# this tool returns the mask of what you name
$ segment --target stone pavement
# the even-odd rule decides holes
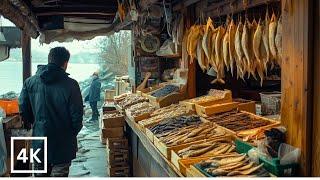
[[[69,177],[107,177],[106,168],[106,154],[105,145],[102,145],[100,141],[100,132],[98,123],[85,123],[84,121],[84,125],[78,136],[78,144],[79,150],[78,150],[76,159],[73,160],[70,168]]]

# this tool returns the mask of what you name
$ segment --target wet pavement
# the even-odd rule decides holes
[[[107,177],[106,168],[106,154],[105,145],[101,144],[100,139],[100,131],[98,122],[94,123],[85,123],[82,129],[78,135],[78,146],[79,150],[78,150],[76,159],[73,160],[70,168],[69,177]]]

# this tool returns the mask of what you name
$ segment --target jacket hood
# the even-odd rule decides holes
[[[43,83],[48,84],[54,83],[64,79],[68,77],[69,74],[65,72],[62,68],[54,64],[50,63],[47,65],[39,65],[38,68],[37,73],[35,74],[39,75]]]

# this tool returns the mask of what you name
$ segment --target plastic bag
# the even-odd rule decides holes
[[[0,118],[3,117],[1,118],[6,118],[6,113],[4,109],[0,107]]]
[[[282,143],[279,148],[278,154],[279,160],[280,158],[280,163],[281,165],[285,165],[289,164],[298,163],[300,158],[301,152],[302,151],[298,148],[292,146],[288,144]]]
[[[6,142],[5,142],[3,126],[2,119],[4,118],[0,117],[0,176],[4,175],[6,173],[7,169],[6,163],[7,155]]]

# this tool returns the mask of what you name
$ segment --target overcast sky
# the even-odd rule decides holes
[[[39,39],[32,39],[31,43],[31,47],[32,49],[36,48],[38,50],[42,51],[47,52],[52,48],[58,46],[63,46],[67,48],[70,52],[72,54],[76,54],[83,51],[86,52],[97,52],[100,50],[96,48],[96,45],[101,38],[104,38],[102,37],[97,37],[91,40],[83,41],[74,40],[73,42],[62,43],[56,42],[54,42],[49,44],[45,44],[41,45],[39,42]],[[15,26],[12,22],[6,19],[4,19],[1,15],[1,21],[3,26]]]

